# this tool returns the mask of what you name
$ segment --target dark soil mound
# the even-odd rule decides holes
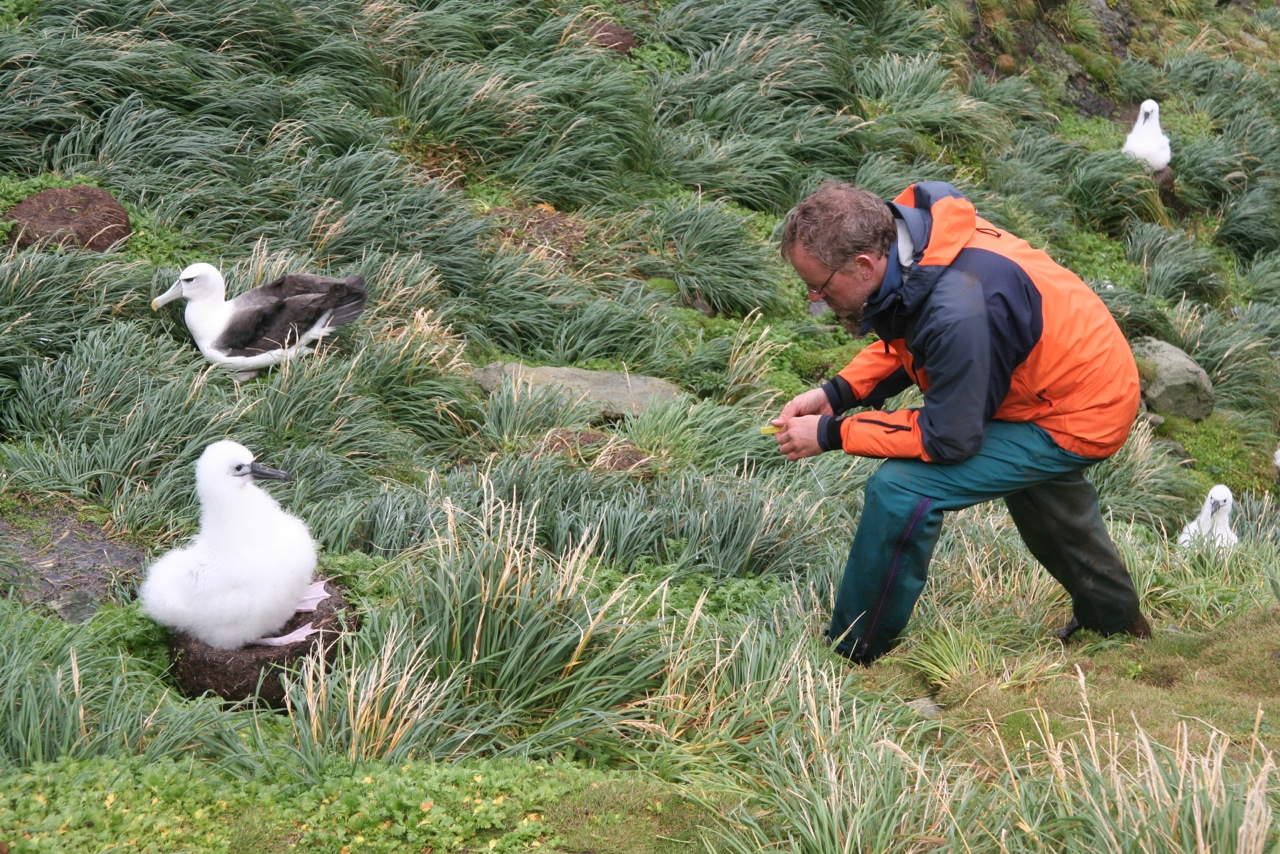
[[[76,246],[102,252],[131,233],[127,212],[111,194],[99,188],[85,185],[78,185],[73,187],[49,189],[28,197],[5,214],[5,219],[14,221],[10,240],[20,249],[50,239],[64,246]]]
[[[193,698],[209,692],[232,702],[253,701],[274,708],[284,708],[284,688],[280,677],[317,648],[321,648],[327,663],[332,663],[337,651],[337,642],[345,628],[355,630],[355,614],[343,591],[332,581],[326,581],[325,589],[330,595],[319,603],[314,612],[297,612],[275,635],[282,636],[310,622],[318,631],[304,640],[283,647],[252,645],[230,650],[214,648],[185,633],[171,633],[170,644],[173,677],[184,693]]]
[[[635,45],[635,36],[631,32],[616,24],[601,20],[592,20],[587,27],[587,32],[590,42],[599,46],[614,50],[625,55],[630,54]]]

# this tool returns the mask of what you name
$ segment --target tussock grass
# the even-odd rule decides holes
[[[1064,194],[1075,210],[1077,218],[1088,227],[1105,233],[1118,234],[1132,221],[1162,222],[1167,219],[1155,185],[1143,172],[1138,161],[1118,151],[1103,151],[1082,154],[1071,170]]]
[[[1263,253],[1273,252],[1280,249],[1280,226],[1277,222],[1274,213],[1280,205],[1280,179],[1271,178],[1264,180],[1254,187],[1226,204],[1221,224],[1215,236],[1216,243],[1229,247],[1241,257],[1249,261]]]
[[[890,134],[898,129],[948,145],[999,146],[1006,144],[1008,129],[999,112],[989,104],[966,96],[959,89],[953,71],[935,54],[913,57],[891,54],[866,62],[857,79],[857,92],[880,128],[887,129]]]
[[[742,318],[757,309],[771,314],[781,309],[782,301],[775,284],[777,273],[776,262],[763,248],[748,241],[744,222],[729,212],[723,204],[699,200],[681,201],[656,204],[638,214],[633,227],[642,244],[657,249],[635,259],[636,270],[647,277],[663,277],[675,281],[680,297],[690,303],[700,300],[715,311]]]
[[[1126,239],[1126,252],[1128,259],[1140,268],[1144,274],[1143,291],[1150,296],[1168,303],[1176,303],[1185,298],[1194,302],[1215,304],[1220,302],[1225,291],[1223,274],[1216,256],[1207,248],[1187,243],[1182,234],[1153,223],[1135,223],[1129,228]]]
[[[1232,313],[1199,307],[1182,301],[1173,311],[1174,335],[1172,342],[1190,355],[1204,368],[1214,386],[1216,405],[1242,412],[1257,413],[1267,420],[1258,427],[1264,431],[1279,418],[1277,380],[1271,356],[1270,343],[1267,338],[1259,337],[1252,325],[1238,322]]]
[[[235,844],[369,848],[561,845],[541,819],[551,801],[592,802],[547,778],[595,779],[590,765],[644,776],[627,791],[687,794],[702,831],[670,830],[657,795],[643,818],[708,850],[1262,850],[1276,841],[1274,696],[1277,525],[1265,478],[1236,471],[1238,546],[1226,555],[1172,545],[1214,467],[1270,457],[1280,420],[1275,213],[1280,144],[1274,65],[1191,43],[1133,50],[1108,98],[1160,98],[1175,140],[1176,204],[1166,209],[1152,179],[1111,141],[1064,139],[1052,75],[993,78],[972,71],[954,13],[874,0],[571,8],[540,2],[345,3],[124,2],[101,6],[49,0],[0,33],[0,157],[16,182],[88,180],[121,198],[141,235],[102,255],[41,246],[0,256],[0,510],[39,492],[73,499],[87,520],[160,551],[196,527],[192,463],[208,441],[232,436],[296,478],[272,493],[310,525],[326,570],[348,585],[359,614],[328,668],[309,658],[287,676],[288,714],[229,709],[171,691],[161,632],[137,612],[124,576],[93,621],[68,626],[46,611],[0,597],[0,769],[21,797],[0,799],[0,822],[34,836],[65,823],[71,852],[125,839],[104,790],[122,780],[134,816],[171,807],[185,833],[193,802],[230,804],[194,826],[206,834],[248,827]],[[889,197],[914,180],[953,180],[996,222],[1072,259],[1130,334],[1152,334],[1185,348],[1212,377],[1221,410],[1199,433],[1231,436],[1244,452],[1209,455],[1189,474],[1143,424],[1120,453],[1089,471],[1157,633],[1151,641],[1089,636],[1066,648],[1048,634],[1069,617],[1067,597],[1030,556],[998,503],[949,515],[928,587],[902,645],[870,670],[853,670],[820,641],[873,462],[831,453],[792,465],[757,431],[778,409],[777,363],[823,361],[789,349],[824,346],[772,244],[780,215],[825,176],[851,180]],[[176,308],[155,315],[145,305],[194,260],[217,262],[234,292],[294,269],[367,277],[370,309],[303,359],[241,384],[197,355]],[[470,377],[472,365],[514,359],[662,374],[690,394],[607,425],[564,396],[512,382],[486,397]],[[579,265],[559,267],[497,240],[484,208],[537,206],[540,213],[590,218]],[[563,453],[564,433],[589,430],[644,462],[612,471],[599,455]],[[596,18],[621,21],[638,37],[630,57],[590,43]],[[1098,44],[1083,4],[1055,12],[1059,29]],[[265,830],[257,823],[258,794],[290,806]],[[26,566],[25,542],[0,549],[0,561]],[[983,26],[1010,25],[987,4]],[[928,720],[904,700],[936,703]],[[424,815],[457,832],[427,833]]]
[[[114,635],[123,636],[137,631],[137,619],[131,626],[127,613],[101,614],[93,622],[72,627],[33,612],[17,600],[0,597],[0,623],[9,638],[23,640],[5,644],[0,660],[0,771],[63,759],[135,754],[157,759],[197,754],[218,755],[239,744],[238,732],[245,722],[240,716],[225,714],[217,704],[201,702],[179,704],[167,691],[160,678],[144,662],[102,641]]]

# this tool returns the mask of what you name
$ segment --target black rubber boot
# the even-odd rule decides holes
[[[1005,501],[1014,522],[1032,554],[1069,593],[1072,600],[1074,620],[1057,632],[1065,640],[1080,626],[1103,634],[1151,632],[1140,612],[1137,594],[1130,576],[1110,537],[1099,509],[1095,490],[1083,474],[1076,472],[1005,497]]]

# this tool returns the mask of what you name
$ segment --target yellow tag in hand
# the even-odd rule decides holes
[[[760,429],[761,434],[766,435],[773,435],[779,433],[782,427],[775,425],[768,425],[761,428]]]

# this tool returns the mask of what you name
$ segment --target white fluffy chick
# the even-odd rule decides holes
[[[289,480],[287,473],[254,462],[254,455],[241,444],[224,440],[209,445],[196,463],[196,485],[201,507],[200,531],[188,545],[166,553],[151,566],[138,594],[144,612],[163,625],[189,634],[211,646],[226,649],[238,648],[280,629],[300,607],[317,563],[316,550],[305,522],[281,509],[270,495],[252,482],[256,479]]]
[[[1199,515],[1185,526],[1178,539],[1179,546],[1185,548],[1192,547],[1206,538],[1220,551],[1228,549],[1237,543],[1238,537],[1230,528],[1230,516],[1234,501],[1232,491],[1225,484],[1217,484],[1211,489]]]
[[[1170,139],[1162,132],[1159,117],[1159,107],[1156,101],[1149,99],[1142,102],[1137,119],[1122,148],[1123,152],[1133,157],[1146,161],[1153,171],[1158,171],[1167,167],[1171,159]]]

